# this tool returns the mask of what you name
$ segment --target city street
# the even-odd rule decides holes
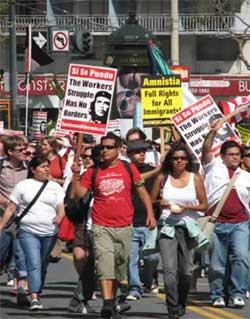
[[[97,299],[90,302],[92,307],[97,311],[97,315],[87,315],[71,313],[67,310],[68,303],[73,291],[74,285],[77,277],[72,265],[72,258],[71,254],[63,254],[62,260],[58,263],[49,265],[46,286],[41,298],[45,309],[38,312],[31,312],[27,309],[21,309],[16,306],[16,300],[10,288],[5,285],[6,280],[5,275],[1,277],[0,295],[1,315],[1,319],[14,318],[22,319],[27,318],[37,318],[41,319],[46,318],[100,318],[99,314],[102,304],[99,290],[97,293]],[[214,319],[250,319],[250,306],[248,299],[247,304],[244,309],[234,309],[228,308],[222,309],[218,309],[211,307],[208,294],[208,285],[206,279],[200,279],[198,283],[198,293],[189,296],[189,304],[185,318],[194,319],[203,319],[207,318]],[[159,293],[158,295],[146,294],[144,298],[139,301],[130,302],[132,306],[131,310],[121,318],[129,318],[134,319],[142,318],[146,319],[153,318],[159,319],[168,318],[164,303],[164,295]]]

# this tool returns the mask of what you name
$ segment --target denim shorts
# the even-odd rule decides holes
[[[127,272],[129,260],[131,250],[131,246],[133,231],[133,226],[117,227],[109,227],[92,224],[92,237],[95,256],[96,264],[96,268],[98,279],[115,279],[121,282],[127,278]]]

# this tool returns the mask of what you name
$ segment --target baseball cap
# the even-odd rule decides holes
[[[150,146],[149,144],[142,140],[136,140],[129,142],[127,146],[127,153],[131,153],[135,152],[139,150],[144,150],[146,151]]]

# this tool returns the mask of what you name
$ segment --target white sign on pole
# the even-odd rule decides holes
[[[207,95],[174,115],[171,119],[181,135],[190,147],[199,161],[201,159],[202,151],[202,146],[204,139],[208,133],[210,128],[210,124],[213,120],[218,119],[223,117],[222,113],[210,95]],[[216,158],[219,154],[220,148],[224,141],[229,140],[234,140],[240,142],[238,137],[234,132],[231,126],[226,122],[217,133],[211,150]]]
[[[34,36],[33,38],[36,43],[39,47],[40,48],[41,48],[46,44],[47,40],[43,35],[41,32],[39,32],[37,37]]]
[[[113,94],[116,78],[117,70],[115,69],[85,65],[74,64],[70,64],[65,97],[62,112],[61,125],[61,129],[69,131],[86,133],[100,136],[105,134],[111,110]]]
[[[53,31],[52,34],[52,47],[53,51],[68,51],[69,49],[69,31],[65,30],[59,31]]]

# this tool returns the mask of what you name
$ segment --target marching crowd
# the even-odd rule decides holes
[[[66,219],[73,232],[72,248],[74,266],[79,278],[68,307],[71,312],[86,314],[94,312],[90,302],[99,287],[103,300],[101,318],[117,318],[132,307],[128,301],[141,299],[145,292],[158,293],[158,264],[161,257],[167,310],[169,319],[178,319],[185,315],[188,294],[197,279],[194,270],[196,262],[202,263],[205,252],[209,252],[208,278],[212,305],[216,307],[226,307],[243,308],[250,289],[250,222],[249,218],[250,208],[250,147],[240,145],[229,139],[222,144],[219,157],[215,158],[211,151],[215,136],[224,123],[219,119],[210,124],[210,130],[203,143],[201,165],[183,140],[167,141],[160,153],[160,144],[149,140],[140,128],[131,128],[123,139],[112,133],[102,136],[98,144],[91,135],[75,133],[72,137],[56,138],[48,135],[36,141],[29,141],[23,136],[0,136],[0,265],[2,274],[6,272],[9,285],[16,290],[17,304],[21,307],[29,307],[32,312],[44,308],[40,298],[45,282],[48,263],[60,261],[61,242],[57,235]],[[216,225],[210,242],[199,226],[199,221],[205,214]],[[120,287],[123,282],[127,283],[126,295]],[[75,157],[79,143],[80,157]],[[221,202],[220,214],[215,218],[216,213]],[[229,183],[231,189],[226,193]]]

